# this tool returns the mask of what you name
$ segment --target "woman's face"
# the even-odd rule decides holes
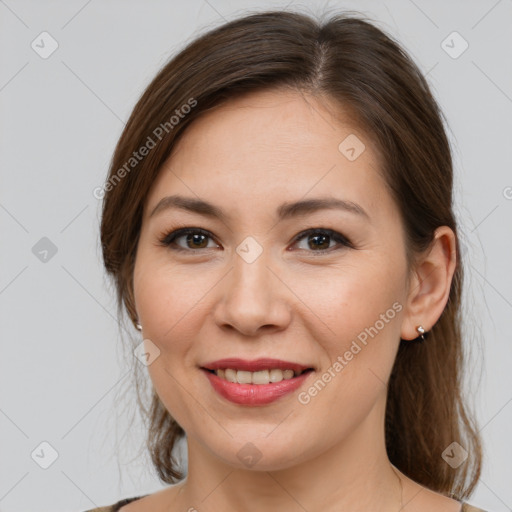
[[[292,92],[264,91],[236,99],[204,115],[189,127],[152,187],[145,207],[134,272],[135,304],[148,350],[157,356],[148,368],[155,389],[166,408],[187,433],[189,445],[212,460],[232,466],[267,470],[287,468],[331,450],[333,454],[351,439],[371,450],[382,438],[387,383],[400,341],[408,290],[404,240],[400,216],[379,172],[378,157],[369,139],[347,120],[333,119],[331,111],[311,97]],[[318,207],[315,201],[345,201],[349,206]],[[193,231],[173,237],[168,234],[185,227]],[[309,369],[300,376],[295,376],[300,369]],[[219,376],[211,371],[220,367]]]

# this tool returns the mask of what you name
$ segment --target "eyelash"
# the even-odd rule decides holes
[[[332,240],[339,243],[341,247],[335,248],[313,250],[305,251],[315,254],[315,253],[321,256],[343,248],[355,248],[350,240],[339,233],[333,230],[325,228],[311,228],[300,233],[294,238],[293,243],[294,244],[311,235],[323,235],[328,236]],[[161,245],[175,251],[182,252],[198,252],[194,249],[185,249],[174,244],[177,239],[189,234],[198,234],[203,235],[213,240],[214,238],[211,233],[200,228],[185,227],[163,234],[159,240]],[[200,250],[207,250],[208,248],[197,249]]]

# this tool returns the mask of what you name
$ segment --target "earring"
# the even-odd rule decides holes
[[[422,325],[420,325],[416,327],[416,329],[419,334],[418,338],[415,339],[419,341],[422,342],[426,339],[426,338],[428,334],[428,331],[427,333]]]
[[[140,331],[142,330],[142,327],[140,323],[136,322],[135,325],[136,329]]]

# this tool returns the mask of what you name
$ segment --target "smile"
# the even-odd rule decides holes
[[[264,385],[272,383],[280,382],[284,380],[288,380],[298,376],[307,370],[300,372],[293,372],[295,371],[290,369],[284,370],[278,369],[262,370],[254,372],[232,369],[219,369],[215,370],[210,370],[213,372],[220,378],[232,383],[247,384]]]
[[[301,386],[308,376],[314,371],[312,367],[307,367],[303,365],[272,359],[261,359],[254,361],[247,361],[239,359],[224,359],[207,364],[201,367],[212,387],[219,395],[232,403],[255,406],[268,404],[294,391]]]

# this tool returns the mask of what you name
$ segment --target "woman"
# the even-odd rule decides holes
[[[96,511],[341,510],[443,512],[479,511],[465,502],[480,477],[482,445],[460,390],[462,351],[460,306],[463,278],[456,223],[452,207],[452,161],[439,109],[420,71],[398,44],[372,24],[356,16],[340,15],[323,22],[290,12],[267,12],[243,17],[213,30],[191,43],[161,70],[139,100],[118,143],[105,189],[101,233],[104,264],[115,283],[119,301],[140,333],[136,354],[148,369],[153,386],[148,447],[161,480],[171,485],[152,495],[130,498]],[[189,469],[185,480],[177,468],[172,446],[186,433]]]

